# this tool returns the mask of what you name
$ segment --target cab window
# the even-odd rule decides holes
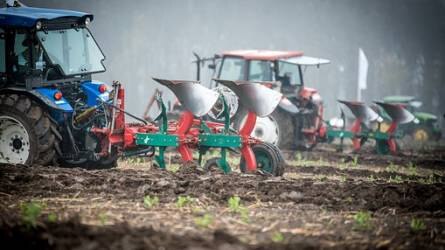
[[[225,80],[233,80],[231,81],[240,80],[245,80],[245,68],[246,64],[244,59],[238,58],[225,57],[222,64],[219,78]]]
[[[255,81],[272,81],[272,69],[270,61],[253,60],[251,62],[250,60],[249,75],[248,80]]]
[[[300,79],[300,75],[298,65],[281,61],[279,61],[278,65],[278,69],[277,80],[281,81],[284,85],[301,85]]]

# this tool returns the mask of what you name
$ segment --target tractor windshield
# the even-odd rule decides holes
[[[41,31],[37,32],[37,36],[45,51],[48,58],[52,65],[58,65],[63,72],[64,75],[69,76],[83,74],[102,72],[106,70],[102,62],[105,58],[103,54],[88,29],[84,28],[77,28],[75,29],[67,29],[57,30]]]
[[[231,57],[227,57],[223,59],[223,60],[220,71],[219,78],[225,80],[246,80],[245,76],[246,66],[246,62],[245,60],[241,58]]]
[[[270,61],[262,60],[246,60],[242,58],[232,57],[225,57],[221,65],[220,74],[219,78],[225,80],[230,80],[234,81],[238,80],[261,81],[272,81],[273,75],[273,69],[272,65]],[[248,68],[248,70],[245,69]]]

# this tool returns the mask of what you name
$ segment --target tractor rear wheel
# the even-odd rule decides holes
[[[58,143],[62,139],[60,134],[57,130],[56,125],[45,110],[36,102],[24,95],[12,94],[1,94],[0,99],[0,163],[20,164],[31,165],[35,164],[42,165],[48,165],[52,163],[56,163]]]
[[[256,144],[252,146],[252,149],[256,159],[257,165],[257,170],[269,175],[278,176],[282,176],[284,173],[285,163],[284,158],[280,151],[278,147],[270,143],[262,142],[263,143]],[[246,162],[243,156],[240,162],[240,168],[241,172],[245,173],[247,168],[246,167]]]
[[[293,115],[279,108],[278,108],[269,116],[272,117],[276,122],[277,120],[278,142],[274,145],[276,145],[281,149],[294,149],[296,144],[295,142],[296,136],[296,128],[293,121]]]
[[[433,134],[432,129],[426,126],[422,126],[422,125],[414,128],[411,134],[411,135],[415,142],[422,143],[424,143],[432,139],[433,138]]]
[[[295,148],[295,129],[293,121],[292,114],[288,113],[278,107],[273,113],[266,117],[257,117],[256,125],[251,135],[252,136],[262,141],[270,143],[276,145],[281,149],[291,149]],[[234,127],[238,130],[242,127],[246,119],[247,112],[244,110],[243,116],[239,115],[239,117],[235,122]]]

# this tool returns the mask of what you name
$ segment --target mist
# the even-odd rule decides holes
[[[150,78],[154,77],[193,80],[196,74],[192,51],[206,57],[227,50],[242,49],[303,50],[305,55],[330,59],[332,64],[306,70],[306,85],[318,89],[324,100],[327,119],[339,114],[337,99],[357,100],[358,62],[359,49],[363,49],[369,64],[367,79],[367,88],[361,91],[362,100],[368,103],[388,95],[415,95],[424,103],[423,110],[432,112],[441,117],[444,111],[445,104],[443,84],[445,80],[445,1],[433,0],[335,0],[288,0],[276,1],[268,0],[220,1],[198,0],[128,1],[106,0],[85,1],[69,0],[22,1],[32,7],[45,7],[78,10],[95,14],[90,28],[105,54],[107,72],[95,75],[95,79],[111,84],[113,80],[120,80],[126,88],[127,110],[140,116],[155,88],[162,88]],[[208,84],[211,75],[204,73],[203,82]],[[173,95],[164,89],[168,99]]]

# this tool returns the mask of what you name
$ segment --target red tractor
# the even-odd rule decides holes
[[[308,66],[317,66],[330,63],[329,60],[304,56],[302,51],[279,51],[257,50],[236,50],[224,52],[211,58],[200,58],[196,53],[197,78],[200,79],[200,69],[206,62],[210,62],[209,68],[213,69],[216,78],[227,80],[240,80],[256,82],[281,92],[283,96],[278,108],[269,116],[258,119],[252,136],[276,145],[284,149],[292,149],[296,148],[311,149],[320,141],[326,139],[326,129],[323,123],[323,108],[322,99],[317,90],[305,86],[303,73]],[[228,91],[226,87],[219,85],[213,80],[210,87],[218,89],[220,93],[224,94],[230,106],[235,128],[241,127],[246,118],[247,111],[242,105],[238,105],[236,97]],[[216,119],[221,109],[216,108],[209,114],[212,118]]]

